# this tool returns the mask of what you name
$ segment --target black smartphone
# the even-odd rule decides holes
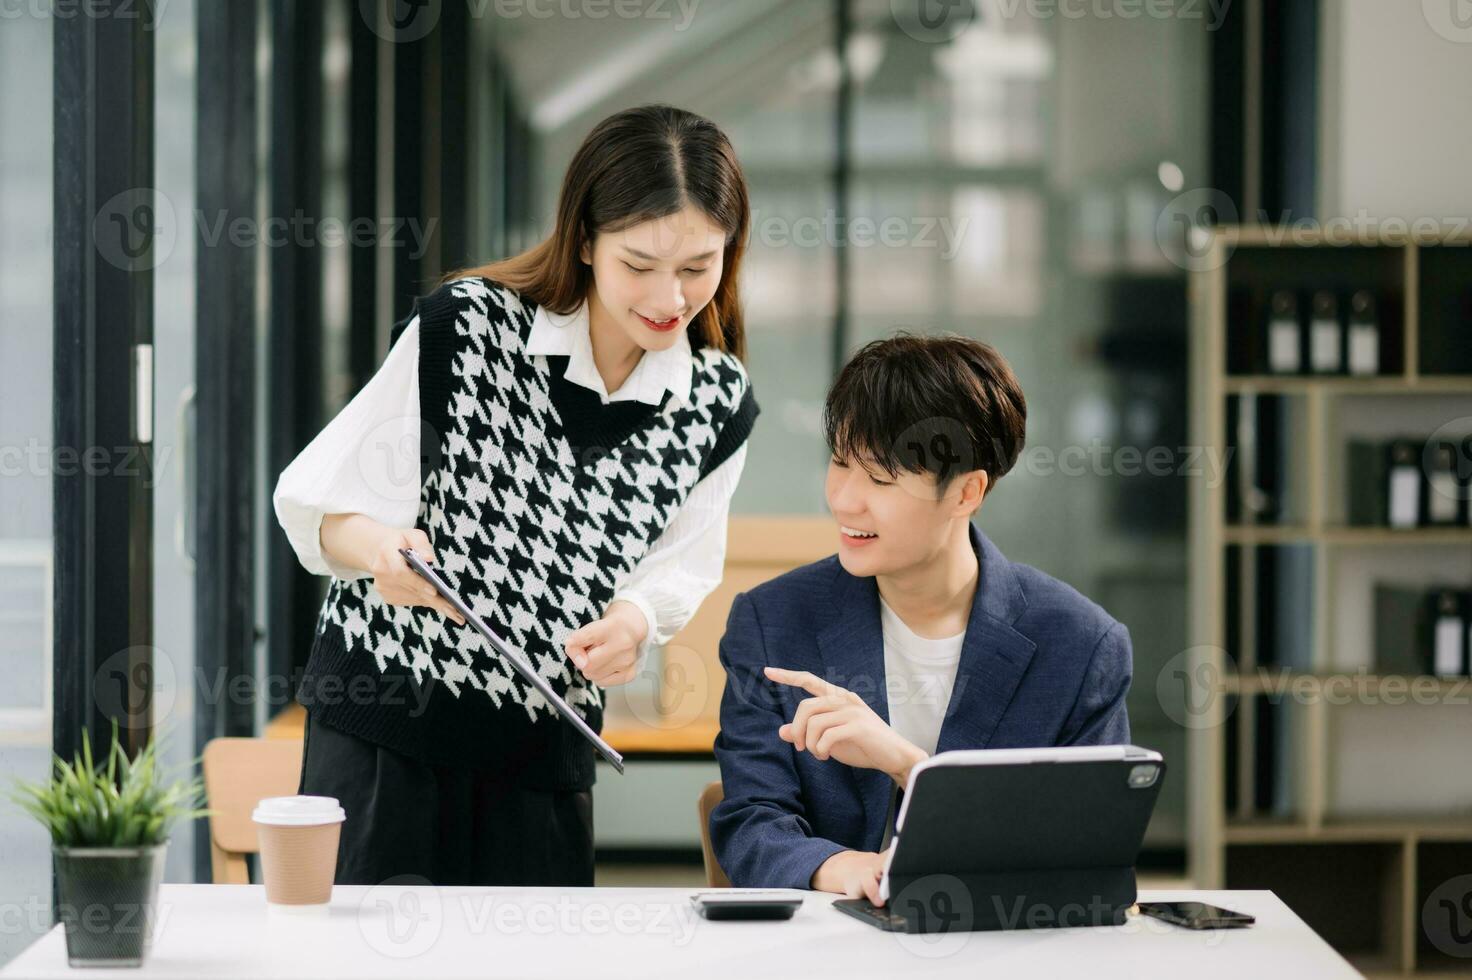
[[[1243,928],[1255,924],[1255,917],[1204,903],[1203,902],[1144,902],[1137,905],[1142,914],[1191,929]]]
[[[724,890],[697,892],[691,896],[691,901],[701,916],[709,920],[775,920],[790,919],[803,902],[803,895],[790,891],[774,891],[730,889]]]

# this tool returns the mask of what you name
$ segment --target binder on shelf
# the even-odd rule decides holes
[[[1378,526],[1399,528],[1467,526],[1472,523],[1472,460],[1463,454],[1472,452],[1472,438],[1466,448],[1448,440],[1430,447],[1418,439],[1406,437],[1387,444],[1366,440],[1349,440],[1346,445],[1347,521],[1350,526]]]
[[[1233,478],[1235,493],[1229,501],[1229,518],[1244,525],[1275,524],[1283,519],[1281,395],[1242,395],[1234,398],[1236,411],[1233,429],[1233,459],[1228,464],[1229,479]]]
[[[1372,376],[1379,373],[1380,331],[1376,315],[1373,293],[1367,290],[1358,290],[1351,296],[1347,344],[1348,371],[1351,375]]]
[[[1465,435],[1452,444],[1453,466],[1456,476],[1457,490],[1460,507],[1461,523],[1465,526],[1472,526],[1472,435]]]
[[[1424,673],[1426,664],[1422,641],[1429,612],[1425,588],[1383,583],[1377,583],[1373,590],[1374,668],[1379,675],[1414,676]]]
[[[1268,371],[1277,374],[1297,374],[1301,372],[1303,339],[1298,313],[1297,298],[1291,290],[1275,290],[1271,296],[1267,328]]]
[[[1437,589],[1430,592],[1431,624],[1428,673],[1443,677],[1465,676],[1468,672],[1468,593],[1452,589]]]
[[[1228,811],[1243,820],[1268,818],[1276,820],[1293,819],[1297,814],[1299,806],[1295,796],[1295,786],[1299,778],[1294,762],[1302,734],[1296,727],[1291,699],[1284,695],[1264,692],[1261,696],[1235,699],[1236,710],[1231,713],[1232,729],[1227,736],[1224,772],[1226,796],[1224,802]],[[1243,733],[1249,734],[1244,747],[1241,743]]]
[[[1226,322],[1229,326],[1225,355],[1227,375],[1264,373],[1267,369],[1265,317],[1262,316],[1262,304],[1256,291],[1250,287],[1229,284],[1226,299]]]
[[[1278,743],[1282,737],[1281,723],[1284,706],[1282,698],[1259,697],[1253,717],[1254,727],[1252,742],[1254,767],[1252,774],[1252,806],[1255,814],[1264,816],[1285,815],[1278,792]]]
[[[1239,747],[1241,743],[1240,729],[1244,712],[1240,710],[1242,699],[1237,693],[1226,694],[1224,708],[1227,721],[1224,742],[1224,759],[1222,772],[1224,809],[1230,814],[1242,817],[1250,816],[1239,797]]]
[[[1426,524],[1434,526],[1445,526],[1456,525],[1462,522],[1462,491],[1457,472],[1457,447],[1451,442],[1441,442],[1431,447],[1427,455],[1427,474],[1424,511]]]
[[[1421,524],[1422,475],[1419,446],[1411,440],[1399,439],[1391,443],[1389,451],[1388,486],[1388,526],[1396,528],[1415,528]]]
[[[1302,544],[1275,544],[1253,547],[1249,553],[1254,556],[1253,573],[1253,637],[1258,667],[1307,671],[1312,669],[1312,633],[1307,612],[1314,594],[1314,549]]]
[[[1343,374],[1343,357],[1344,333],[1339,319],[1337,298],[1332,291],[1321,290],[1314,293],[1311,304],[1311,315],[1309,331],[1310,349],[1310,369],[1313,374]]]
[[[1472,323],[1472,284],[1467,273],[1466,246],[1454,248],[1423,249],[1418,348],[1415,355],[1422,374],[1453,375],[1472,373],[1472,346],[1467,343],[1467,332]]]
[[[1347,443],[1347,520],[1351,526],[1386,526],[1388,522],[1389,500],[1389,454],[1387,446],[1379,441],[1353,439]]]

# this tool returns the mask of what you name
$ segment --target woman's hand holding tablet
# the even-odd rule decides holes
[[[388,527],[362,514],[335,514],[324,516],[319,533],[323,550],[352,568],[360,568],[372,574],[374,587],[386,603],[397,606],[424,606],[432,608],[460,625],[465,625],[465,618],[409,566],[399,549],[412,549],[431,565],[436,562],[426,532],[417,528],[404,529]]]

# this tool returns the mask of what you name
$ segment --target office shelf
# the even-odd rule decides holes
[[[1466,693],[1472,702],[1472,677],[1444,677],[1422,674],[1403,675],[1348,671],[1310,672],[1264,667],[1260,667],[1250,671],[1226,673],[1222,678],[1223,693],[1254,695],[1266,695],[1298,689],[1300,685],[1309,685],[1313,690],[1331,693],[1347,689],[1354,692],[1379,693],[1388,690],[1449,694]]]
[[[1382,545],[1472,545],[1472,528],[1458,526],[1402,528],[1338,526],[1315,528],[1299,525],[1226,525],[1221,529],[1224,543],[1254,545],[1322,542],[1329,544],[1352,547],[1372,547]]]
[[[1364,818],[1328,820],[1315,827],[1299,821],[1239,820],[1228,822],[1224,830],[1227,842],[1234,844],[1263,843],[1413,843],[1421,841],[1454,842],[1472,842],[1472,812],[1462,817],[1431,815],[1418,819],[1397,818],[1393,819]]]
[[[1223,390],[1230,394],[1271,394],[1302,395],[1314,392],[1360,395],[1419,395],[1445,393],[1464,393],[1472,390],[1472,375],[1408,375],[1403,374],[1356,377],[1326,376],[1322,377],[1274,375],[1227,375],[1223,381]]]
[[[1362,721],[1383,710],[1416,716],[1428,699],[1394,701],[1389,693],[1429,692],[1437,705],[1472,698],[1472,683],[1463,678],[1378,673],[1343,654],[1335,630],[1357,630],[1350,587],[1367,587],[1340,570],[1347,563],[1394,562],[1396,568],[1472,569],[1461,551],[1472,552],[1472,528],[1455,526],[1400,529],[1344,525],[1345,482],[1354,475],[1344,466],[1340,419],[1472,416],[1472,329],[1465,312],[1472,259],[1466,236],[1396,241],[1369,230],[1338,238],[1249,224],[1214,228],[1190,285],[1192,444],[1219,453],[1230,447],[1229,408],[1252,396],[1279,396],[1286,437],[1280,524],[1230,523],[1228,517],[1229,480],[1193,480],[1190,507],[1192,647],[1187,671],[1193,698],[1210,685],[1203,709],[1190,719],[1188,808],[1191,878],[1199,887],[1271,888],[1364,973],[1388,976],[1466,969],[1469,964],[1437,948],[1422,919],[1422,908],[1436,885],[1472,871],[1472,810],[1398,798],[1368,799],[1377,782],[1360,783],[1360,801],[1374,817],[1335,813],[1335,779],[1347,766],[1345,742],[1357,731],[1337,711]],[[1249,374],[1255,357],[1240,345],[1273,288],[1312,289],[1375,289],[1381,332],[1380,364],[1385,373],[1366,377]],[[1258,595],[1278,608],[1280,624],[1306,627],[1288,644],[1275,632],[1260,651]],[[1291,558],[1294,589],[1259,587],[1259,554]],[[1344,632],[1368,658],[1375,652],[1365,637]],[[1354,707],[1341,709],[1333,694],[1347,690]]]

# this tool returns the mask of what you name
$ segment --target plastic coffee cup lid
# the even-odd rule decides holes
[[[253,821],[260,824],[287,826],[307,826],[342,822],[345,818],[345,812],[335,797],[299,795],[286,797],[265,798],[260,800],[252,815]]]

